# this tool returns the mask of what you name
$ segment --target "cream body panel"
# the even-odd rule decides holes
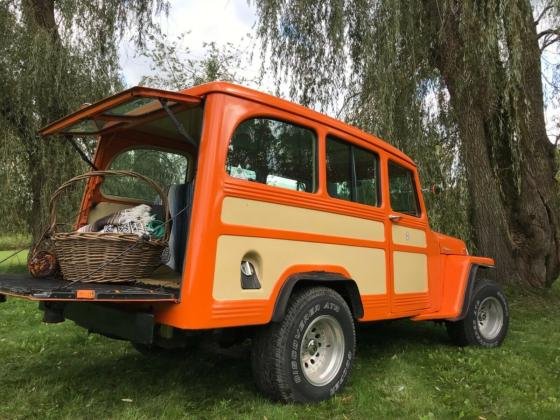
[[[426,234],[424,230],[412,228],[404,226],[393,224],[392,229],[392,233],[393,243],[399,245],[404,245],[420,247],[426,247],[427,245]]]
[[[423,293],[428,291],[428,276],[427,255],[419,253],[414,253],[395,251],[393,255],[394,281],[394,289],[396,294],[409,293]]]
[[[213,298],[220,300],[269,299],[276,284],[286,270],[295,265],[334,265],[343,267],[356,282],[361,294],[386,294],[386,280],[385,251],[380,249],[278,239],[234,236],[224,235],[219,238],[218,243],[213,288]],[[240,263],[243,257],[247,254],[251,255],[252,259],[260,262],[256,268],[258,273],[262,288],[257,290],[245,290],[241,289],[240,268]]]
[[[271,203],[232,197],[226,197],[223,202],[222,213],[221,217],[223,222],[227,224],[247,226],[326,235],[349,238],[376,241],[385,241],[384,224],[380,222],[327,212]]]

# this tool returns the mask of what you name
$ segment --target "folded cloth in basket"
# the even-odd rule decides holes
[[[141,236],[149,232],[147,228],[148,224],[154,221],[155,216],[151,214],[151,207],[147,205],[143,204],[130,208],[121,210],[99,219],[92,223],[79,228],[77,232],[93,232],[132,233]]]

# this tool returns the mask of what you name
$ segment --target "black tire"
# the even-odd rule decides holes
[[[446,322],[447,331],[450,337],[455,344],[462,346],[473,345],[491,348],[501,345],[507,334],[509,323],[509,309],[507,300],[501,288],[496,283],[485,280],[481,280],[476,286],[470,301],[465,318],[461,320],[452,322],[450,321]]]
[[[324,287],[313,287],[296,293],[291,297],[284,319],[277,323],[273,323],[261,328],[253,339],[252,356],[252,369],[256,384],[260,391],[272,399],[287,402],[313,402],[328,399],[343,388],[350,374],[354,357],[356,343],[354,321],[348,306],[342,297],[332,289]],[[325,373],[321,374],[322,365],[326,367]],[[314,367],[319,373],[313,372]]]

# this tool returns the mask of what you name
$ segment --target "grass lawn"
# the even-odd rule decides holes
[[[16,250],[29,247],[31,243],[31,236],[24,234],[12,234],[10,235],[0,235],[0,250],[12,249]]]
[[[0,261],[2,261],[8,258],[6,261],[0,263],[0,273],[20,272],[26,270],[28,250],[22,251],[10,258],[9,257],[24,247],[17,249],[0,251]]]
[[[560,289],[559,285],[545,295],[526,298],[516,297],[511,300],[511,333],[501,348],[490,350],[474,348],[461,349],[451,345],[442,325],[398,321],[359,328],[357,357],[350,383],[341,395],[317,405],[283,405],[270,402],[259,395],[252,382],[249,357],[250,344],[225,350],[204,346],[189,357],[144,358],[127,344],[87,333],[69,321],[62,324],[44,325],[36,304],[14,299],[0,305],[0,418],[179,418],[342,418],[409,418],[420,419],[443,418],[560,418]]]

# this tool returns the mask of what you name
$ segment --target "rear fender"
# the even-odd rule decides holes
[[[335,273],[322,271],[310,271],[291,275],[284,283],[277,297],[272,316],[272,322],[279,322],[284,318],[291,295],[296,290],[303,287],[322,286],[330,287],[339,293],[346,300],[355,319],[363,318],[364,312],[359,290],[355,281],[339,273]]]

